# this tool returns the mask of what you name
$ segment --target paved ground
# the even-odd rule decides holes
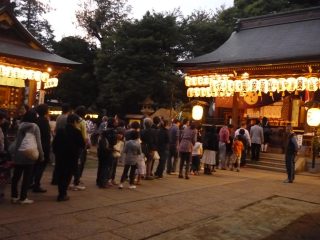
[[[33,205],[11,205],[8,199],[0,205],[0,239],[44,239],[48,240],[65,239],[97,240],[102,239],[203,239],[261,239],[268,240],[291,239],[320,239],[320,176],[312,176],[298,175],[295,184],[283,184],[284,174],[246,168],[242,169],[240,173],[224,170],[219,170],[212,176],[192,176],[190,180],[178,179],[176,175],[167,176],[161,180],[145,181],[135,190],[126,189],[120,190],[115,187],[110,189],[98,189],[95,185],[95,161],[91,158],[85,171],[83,180],[87,186],[87,191],[70,192],[70,202],[56,202],[57,188],[49,184],[52,167],[47,170],[43,185],[49,190],[44,194],[29,193],[29,198],[36,200]]]

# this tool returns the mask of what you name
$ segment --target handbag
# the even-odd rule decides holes
[[[25,157],[31,160],[35,160],[34,161],[38,160],[39,156],[39,152],[38,149],[35,135],[33,133],[27,132],[24,137],[22,141],[18,150],[20,152],[22,152]]]

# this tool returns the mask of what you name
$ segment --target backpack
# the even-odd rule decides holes
[[[25,157],[31,160],[35,160],[34,161],[38,160],[39,156],[39,153],[37,145],[36,138],[34,134],[30,132],[26,132],[24,137],[18,149],[19,152],[22,152]]]

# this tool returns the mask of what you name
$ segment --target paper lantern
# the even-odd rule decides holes
[[[234,82],[235,86],[235,92],[241,92],[242,90],[242,81],[240,80],[235,80],[235,84]]]
[[[199,105],[195,105],[194,107],[193,105],[192,112],[192,118],[195,120],[201,120],[203,115],[203,107]]]
[[[197,86],[197,77],[192,77],[191,80],[191,86]]]
[[[279,78],[278,81],[279,81],[278,92],[282,92],[286,90],[285,85],[285,80],[287,79],[283,78]]]
[[[290,92],[292,92],[296,90],[297,88],[297,79],[295,78],[288,78],[286,81],[287,85],[286,86],[286,90]]]
[[[201,89],[200,87],[200,96],[202,97],[206,97],[206,88],[202,87]]]
[[[307,78],[303,77],[298,77],[296,81],[297,83],[296,90],[300,91],[304,91],[306,89],[307,83]]]
[[[274,78],[272,78],[268,80],[269,84],[269,91],[276,92],[274,91],[278,91],[279,87],[279,83],[278,79]]]
[[[203,77],[198,77],[197,80],[197,85],[199,86],[203,86]]]
[[[260,90],[265,93],[268,93],[269,89],[269,84],[268,80],[264,79],[261,79],[260,82]]]
[[[212,94],[211,89],[212,88],[208,87],[206,89],[206,97],[213,97]]]
[[[227,83],[227,91],[232,92],[236,91],[235,90],[234,81],[232,80],[228,80]]]
[[[187,91],[187,96],[190,97],[194,97],[194,89],[192,88],[188,88]]]
[[[195,87],[197,88],[194,88],[194,95],[195,97],[199,97],[201,92],[199,87]]]
[[[203,79],[203,85],[205,86],[209,86],[210,81],[208,76],[204,76]]]
[[[252,92],[260,91],[260,81],[259,81],[256,79],[251,79],[249,82],[249,90],[250,88]]]
[[[189,87],[191,84],[191,78],[188,76],[186,76],[185,79],[185,86]]]
[[[318,80],[319,82],[318,78],[314,77],[311,77],[307,79],[307,88],[305,88],[309,91],[316,91],[318,88]]]
[[[307,112],[307,123],[309,126],[316,127],[320,124],[320,109],[318,108],[310,108]]]
[[[248,92],[251,91],[249,82],[251,81],[248,80],[242,80],[242,90],[240,91],[244,92]]]

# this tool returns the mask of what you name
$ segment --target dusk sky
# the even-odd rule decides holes
[[[132,7],[132,17],[138,19],[142,17],[148,10],[155,10],[156,12],[171,11],[176,8],[180,7],[181,11],[185,16],[190,14],[194,10],[208,10],[210,9],[215,10],[223,5],[227,8],[233,6],[233,0],[129,0],[128,2]],[[83,35],[82,30],[76,26],[75,12],[81,0],[42,0],[42,2],[46,2],[55,10],[49,13],[46,18],[52,26],[54,33],[56,37],[56,40],[60,40],[63,36],[78,35]]]

